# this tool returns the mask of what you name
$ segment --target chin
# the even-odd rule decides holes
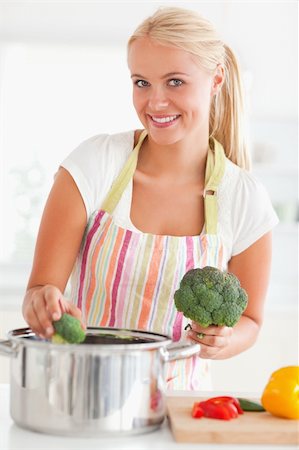
[[[172,130],[153,130],[149,128],[147,128],[148,133],[151,139],[157,144],[163,146],[169,145],[173,145],[182,140],[184,136],[180,133],[176,132]]]
[[[164,146],[168,146],[176,144],[181,139],[167,138],[166,136],[162,137],[158,137],[154,136],[153,135],[149,133],[149,134],[151,138],[157,145]]]

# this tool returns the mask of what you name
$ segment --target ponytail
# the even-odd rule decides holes
[[[210,113],[210,136],[213,137],[221,143],[224,149],[226,155],[232,162],[245,169],[250,170],[251,164],[250,157],[245,136],[244,121],[243,89],[241,81],[239,66],[233,53],[229,47],[224,44],[225,53],[224,62],[225,76],[225,80],[219,93],[213,98]]]

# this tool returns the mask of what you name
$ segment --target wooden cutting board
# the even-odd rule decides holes
[[[245,412],[237,418],[228,421],[206,418],[194,419],[191,415],[192,406],[194,402],[204,400],[203,398],[185,397],[167,397],[168,418],[173,435],[177,442],[194,443],[220,443],[243,444],[299,444],[299,421],[279,418],[272,415],[266,412]]]

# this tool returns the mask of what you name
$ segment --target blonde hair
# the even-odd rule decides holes
[[[223,64],[225,75],[224,82],[218,94],[213,97],[210,109],[209,130],[210,136],[218,140],[223,146],[227,157],[233,162],[244,169],[250,169],[250,157],[244,131],[244,118],[243,91],[238,63],[231,49],[222,42],[212,24],[196,12],[176,7],[160,8],[151,16],[144,20],[131,36],[128,42],[128,49],[135,40],[142,37],[148,37],[163,45],[170,46],[182,49],[196,56],[201,67],[211,73],[215,70],[218,64]]]

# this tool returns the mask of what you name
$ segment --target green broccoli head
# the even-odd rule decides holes
[[[212,325],[228,326],[232,327],[237,323],[241,316],[247,305],[248,299],[247,293],[241,288],[239,280],[234,274],[223,272],[213,267],[207,266],[202,269],[198,268],[189,270],[184,276],[181,281],[179,289],[174,294],[175,305],[178,310],[183,312],[184,316],[198,323],[204,327]]]
[[[66,313],[64,313],[58,321],[54,321],[53,324],[55,331],[54,335],[52,337],[52,343],[80,343],[84,341],[86,336],[84,331],[82,328],[80,321],[76,318]]]

